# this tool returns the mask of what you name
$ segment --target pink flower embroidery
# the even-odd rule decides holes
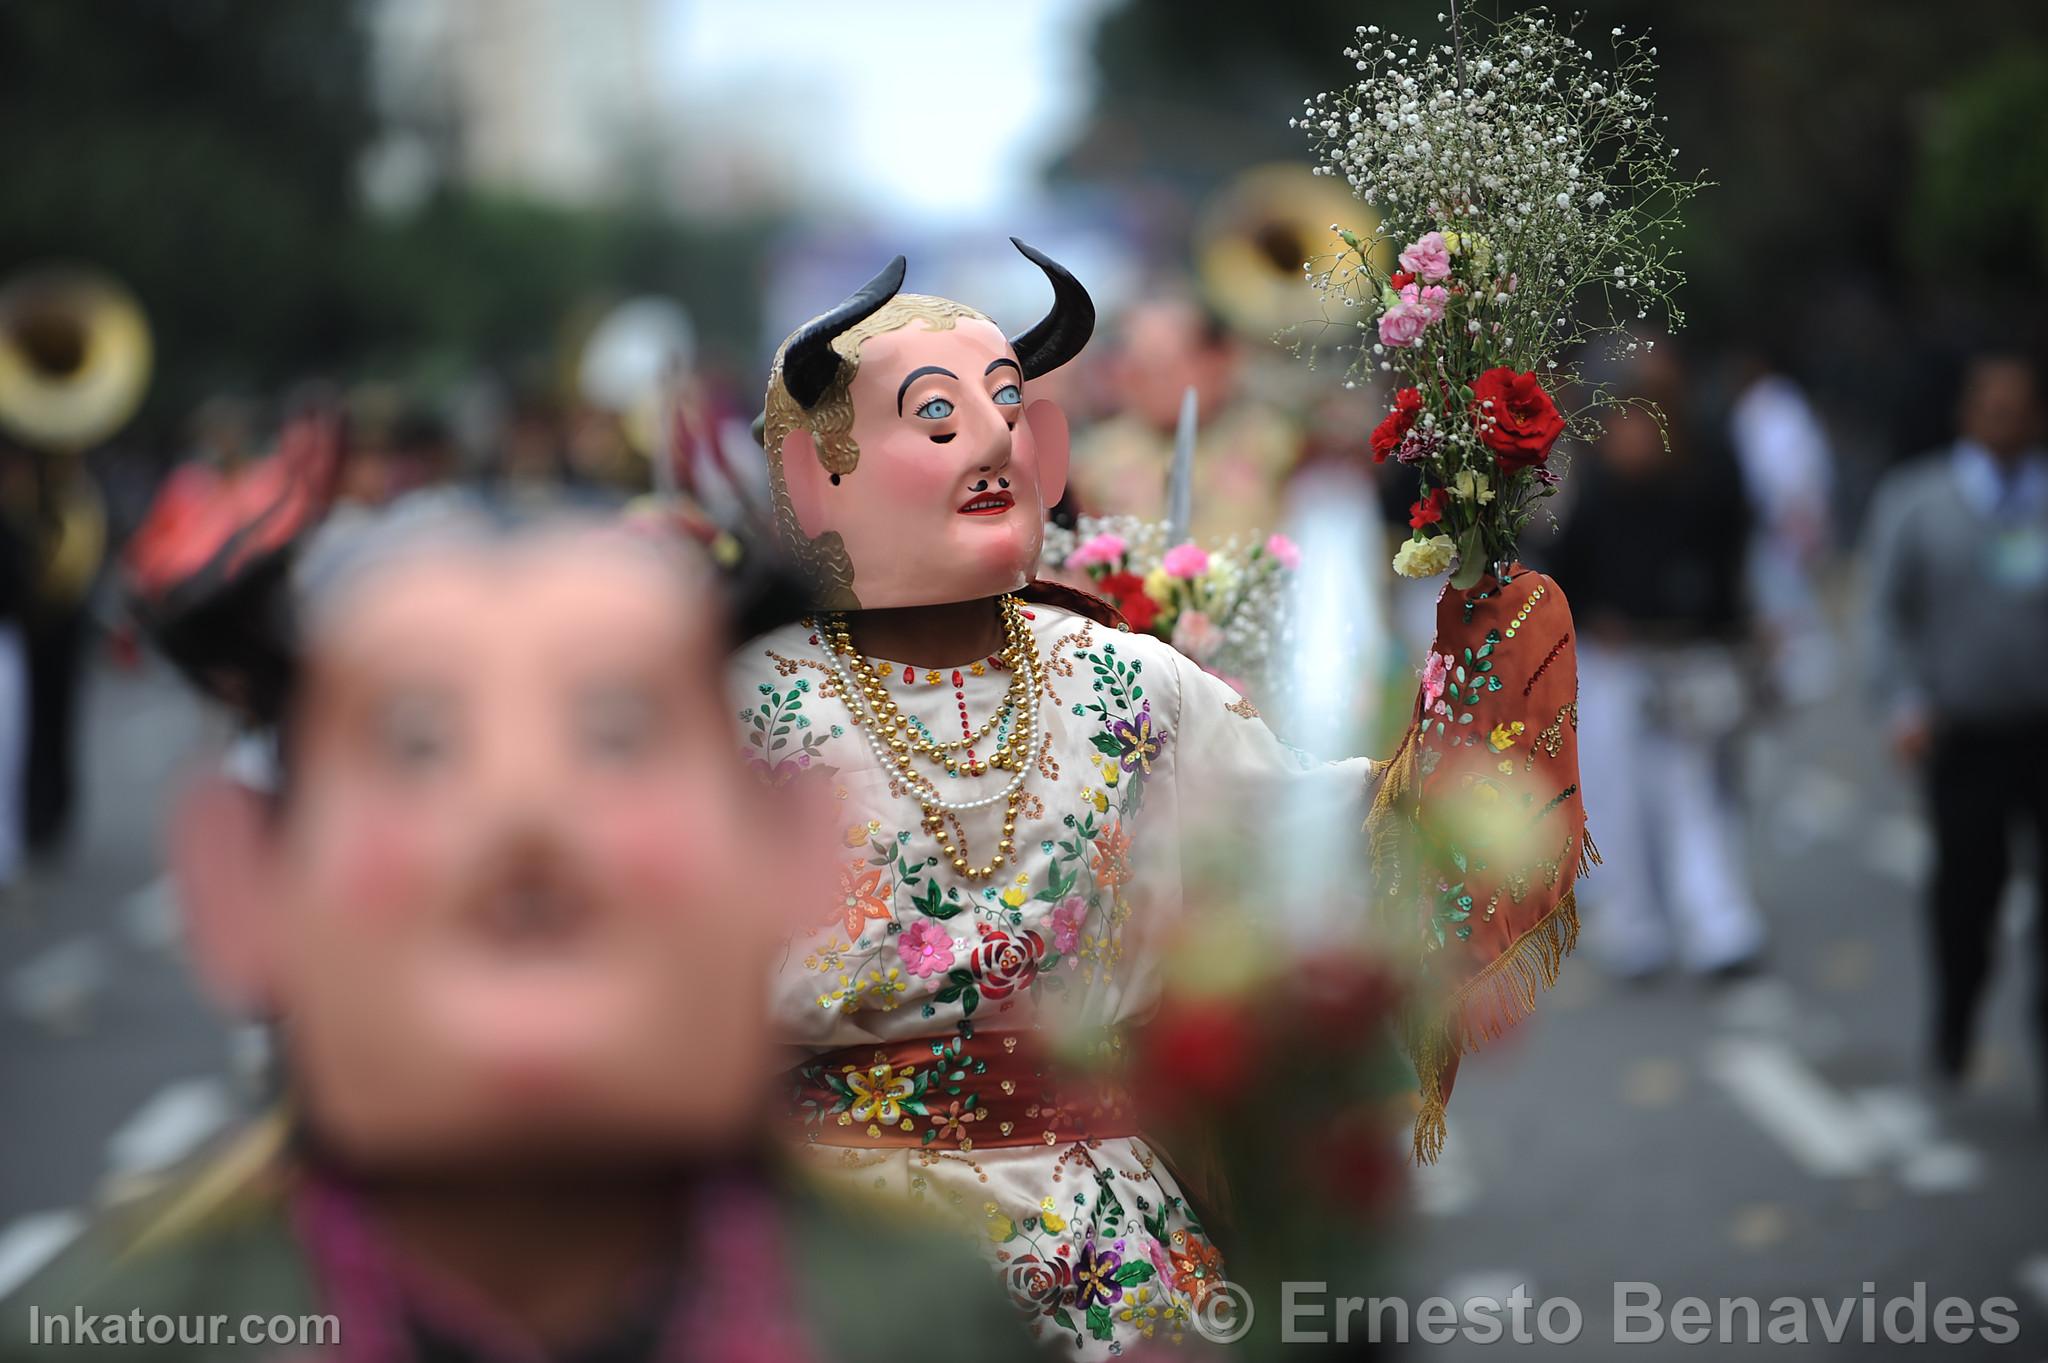
[[[1432,652],[1428,657],[1422,670],[1422,688],[1426,709],[1433,707],[1440,699],[1445,689],[1452,662],[1449,656]]]
[[[1069,896],[1050,914],[1055,949],[1063,954],[1071,953],[1076,949],[1088,907],[1086,901],[1079,896]]]
[[[955,957],[953,940],[939,923],[928,919],[920,919],[898,936],[897,948],[904,965],[912,974],[921,977],[929,977],[952,967]]]

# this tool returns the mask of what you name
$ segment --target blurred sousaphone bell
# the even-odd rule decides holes
[[[144,312],[131,294],[116,281],[96,271],[74,266],[45,266],[17,275],[0,287],[0,428],[28,447],[49,454],[76,454],[110,437],[134,415],[147,389],[152,363],[152,340]]]
[[[37,455],[37,601],[41,609],[69,610],[86,598],[105,552],[106,513],[96,485],[77,456],[112,436],[133,417],[147,391],[153,356],[151,333],[140,305],[126,288],[101,272],[80,266],[47,265],[19,273],[0,286],[0,429]]]
[[[1287,162],[1257,166],[1234,179],[1207,204],[1196,229],[1193,254],[1206,301],[1242,336],[1263,340],[1318,317],[1322,309],[1316,294],[1304,276],[1305,262],[1319,270],[1328,268],[1331,258],[1348,249],[1332,229],[1334,223],[1370,240],[1378,224],[1373,211],[1331,180],[1312,174],[1307,167]]]

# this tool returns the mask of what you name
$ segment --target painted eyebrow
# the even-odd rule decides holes
[[[902,413],[904,398],[910,386],[921,377],[934,374],[940,375],[957,380],[958,376],[950,371],[939,366],[924,366],[912,371],[906,376],[899,387],[897,398],[899,417]]]
[[[1021,369],[1015,360],[1004,357],[999,357],[988,365],[984,372],[985,376],[994,372],[998,367],[1007,366],[1018,372],[1021,379]]]

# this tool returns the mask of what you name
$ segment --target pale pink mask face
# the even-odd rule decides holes
[[[801,429],[786,436],[781,455],[784,476],[800,528],[807,537],[838,531],[853,568],[852,590],[863,608],[901,607],[974,599],[1018,589],[1028,581],[1039,556],[1046,513],[1065,490],[1069,449],[1066,418],[1050,400],[1026,404],[1015,353],[999,329],[981,319],[961,318],[952,330],[931,330],[920,320],[865,341],[851,390],[859,465],[834,484],[819,462],[812,436]]]
[[[476,551],[428,552],[351,586],[313,640],[296,730],[294,787],[275,822],[210,797],[176,840],[187,905],[215,982],[286,1019],[291,1071],[307,1118],[330,1146],[366,1167],[674,1156],[745,1139],[771,1059],[760,986],[784,924],[777,905],[825,891],[782,807],[770,808],[731,750],[709,606],[635,548],[589,532]]]

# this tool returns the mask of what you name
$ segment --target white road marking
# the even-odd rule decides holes
[[[2034,1255],[2021,1263],[2015,1271],[2015,1276],[2027,1292],[2044,1308],[2048,1308],[2048,1253]]]
[[[105,945],[95,936],[85,935],[63,940],[14,969],[6,979],[6,995],[9,1005],[24,1018],[48,1028],[75,1026],[84,1020],[94,999],[104,991],[110,974]]]
[[[74,1211],[65,1210],[39,1213],[21,1217],[0,1230],[0,1300],[5,1298],[33,1276],[67,1247],[85,1229],[85,1217]]]
[[[1771,976],[1760,976],[1739,982],[1730,987],[1720,1008],[1722,1026],[1730,1030],[1768,1035],[1788,1035],[1796,1029],[1798,1010],[1793,990],[1782,980]]]
[[[1846,1100],[1819,1079],[1787,1044],[1769,1039],[1727,1037],[1715,1041],[1708,1052],[1706,1069],[1750,1117],[1813,1176],[1828,1178],[1858,1177],[1875,1169],[1882,1149],[1876,1133],[1858,1105]]]
[[[1544,1297],[1533,1287],[1531,1274],[1516,1270],[1481,1270],[1458,1275],[1445,1283],[1440,1294],[1443,1298],[1457,1305],[1462,1316],[1465,1304],[1477,1298],[1487,1298],[1497,1303],[1505,1303],[1519,1292],[1532,1301],[1540,1303]]]
[[[1932,1109],[1916,1092],[1899,1086],[1860,1090],[1855,1099],[1884,1143],[1898,1160],[1897,1172],[1901,1186],[1920,1194],[1940,1194],[1967,1191],[1982,1182],[1984,1158],[1969,1146],[1944,1138]]]
[[[1445,1148],[1435,1164],[1417,1166],[1412,1171],[1415,1205],[1420,1214],[1433,1217],[1450,1217],[1460,1215],[1476,1203],[1480,1190],[1478,1180],[1470,1165],[1466,1146],[1454,1137],[1446,1141]],[[1401,1153],[1404,1160],[1408,1157],[1408,1130],[1403,1126],[1401,1133]]]
[[[174,1082],[162,1088],[107,1140],[109,1173],[118,1176],[152,1172],[166,1168],[186,1156],[230,1121],[235,1110],[226,1083],[215,1076]]]
[[[173,883],[168,875],[163,875],[128,896],[122,903],[120,917],[130,939],[134,944],[147,950],[170,951],[178,946],[183,935]]]

